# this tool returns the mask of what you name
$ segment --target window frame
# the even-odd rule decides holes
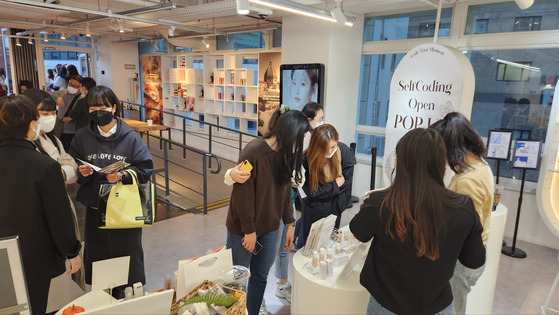
[[[482,0],[473,0],[466,3],[461,2],[455,3],[452,12],[450,33],[449,37],[439,37],[436,42],[442,45],[447,45],[465,51],[504,50],[529,49],[559,48],[559,30],[527,31],[519,32],[476,34],[465,35],[466,24],[469,6],[503,2],[498,0],[489,2]],[[392,40],[372,42],[363,42],[362,55],[405,54],[418,45],[433,42],[430,38],[420,38],[418,39]],[[363,125],[357,125],[358,120],[356,116],[355,138],[358,134],[368,134],[378,136],[385,136],[387,128]],[[387,12],[367,14],[365,18],[415,12],[420,10],[400,10]],[[358,163],[370,165],[371,155],[356,154]],[[520,186],[517,179],[502,178],[504,184],[510,187]],[[537,182],[526,182],[526,190],[536,188]],[[383,157],[379,156],[376,161],[378,167],[383,166]],[[540,168],[540,173],[547,171]],[[485,139],[488,135],[480,135]]]

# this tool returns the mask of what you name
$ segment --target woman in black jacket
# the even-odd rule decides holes
[[[305,170],[305,181],[302,188],[307,196],[302,201],[303,235],[305,243],[313,223],[331,214],[337,215],[335,228],[339,228],[342,212],[347,208],[351,195],[351,186],[353,175],[353,168],[356,163],[354,155],[346,145],[338,141],[339,137],[337,131],[332,125],[326,124],[316,127],[312,132],[309,145],[303,157],[303,166]]]
[[[98,195],[101,184],[114,183],[121,181],[126,184],[133,183],[129,170],[134,170],[138,177],[139,184],[149,181],[153,168],[153,163],[149,150],[139,135],[121,120],[117,118],[119,101],[113,91],[104,86],[97,86],[88,91],[86,99],[90,116],[92,120],[89,126],[78,130],[70,148],[70,154],[75,158],[89,163],[102,168],[118,161],[123,161],[131,165],[122,170],[108,174],[97,172],[87,165],[79,165],[78,182],[81,186],[77,194],[76,199],[86,206],[84,265],[85,269],[86,283],[91,284],[92,263],[96,261],[123,256],[130,256],[130,266],[128,280],[128,286],[138,282],[145,283],[145,277],[143,253],[141,240],[142,232],[141,228],[129,229],[97,229],[97,208],[99,199]],[[114,294],[118,297],[122,290],[113,290]]]
[[[74,232],[74,224],[60,164],[51,158],[38,152],[32,141],[38,138],[40,131],[39,115],[36,108],[28,97],[21,95],[0,97],[0,175],[0,238],[18,235],[20,248],[32,314],[45,314],[50,281],[65,271],[65,260],[69,259],[71,267],[70,274],[77,272],[81,265],[81,259],[78,255],[81,245]]]
[[[482,227],[472,201],[469,197],[451,191],[445,188],[443,180],[446,162],[446,151],[443,139],[435,130],[418,128],[409,132],[401,138],[396,147],[396,176],[392,185],[386,189],[372,192],[365,200],[359,212],[350,223],[350,228],[355,237],[362,242],[367,242],[374,238],[361,273],[360,282],[371,294],[366,314],[454,314],[452,302],[453,298],[449,281],[453,275],[457,259],[468,268],[478,268],[485,262],[485,250],[481,237]]]

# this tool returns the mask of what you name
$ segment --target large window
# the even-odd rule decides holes
[[[436,17],[436,10],[410,13],[378,17],[369,17],[365,19],[364,42],[373,41],[382,41],[389,40],[408,39],[434,36],[434,32]],[[448,8],[441,11],[441,21],[438,36],[444,37],[448,37],[451,24],[452,9]]]
[[[265,44],[263,33],[258,31],[256,32],[252,32],[236,34],[224,35],[220,35],[216,37],[217,46],[217,50],[229,50],[264,48]]]
[[[514,1],[490,4],[474,5],[468,7],[468,11],[465,34],[478,34],[479,26],[479,20],[486,20],[485,33],[500,33],[525,31],[555,30],[559,29],[559,1],[555,0],[537,0],[528,9],[522,10],[516,5]]]
[[[535,0],[534,6],[526,10],[520,10],[513,1],[480,5],[456,4],[453,14],[459,14],[455,20],[467,19],[466,30],[450,30],[450,34],[458,34],[445,39],[443,44],[459,48],[469,59],[475,74],[475,91],[471,116],[471,122],[479,134],[485,139],[491,129],[514,130],[513,137],[545,141],[553,97],[553,90],[559,79],[559,43],[548,38],[559,38],[559,1]],[[403,14],[398,17],[392,16],[370,17],[366,18],[364,42],[391,39],[387,34],[401,32],[400,41],[395,41],[388,45],[364,45],[362,55],[358,110],[356,120],[356,138],[358,158],[363,162],[370,160],[371,148],[376,146],[378,158],[382,158],[386,123],[390,102],[390,83],[395,69],[410,48],[410,43],[404,40],[411,37],[408,24],[398,24],[403,21],[409,23],[410,16],[424,14],[420,12],[412,14]],[[502,161],[500,167],[500,177],[521,178],[521,171],[511,168],[510,162]],[[425,22],[423,26],[417,23],[416,34],[428,36],[431,31],[430,21],[423,17],[417,21]],[[533,182],[537,180],[540,171],[527,171],[527,179]],[[535,31],[549,31],[541,36],[513,32]],[[496,173],[496,162],[489,160],[494,173]],[[463,34],[473,36],[464,38]],[[426,38],[425,43],[432,42]],[[408,25],[404,28],[397,25]],[[497,35],[486,34],[501,33]]]

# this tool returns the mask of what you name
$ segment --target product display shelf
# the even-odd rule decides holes
[[[256,129],[258,117],[258,88],[255,76],[255,70],[251,68],[245,68],[243,64],[245,58],[257,59],[256,54],[233,54],[197,55],[186,54],[162,56],[162,88],[163,110],[175,113],[177,116],[165,115],[163,120],[165,125],[182,131],[183,120],[178,116],[183,116],[246,132],[256,133]],[[188,119],[184,122],[186,130],[201,131],[208,133],[209,129],[207,124],[190,121]],[[213,133],[222,136],[237,135],[233,132],[219,128]]]
[[[256,128],[258,116],[257,112],[258,94],[258,88],[254,81],[254,69],[243,68],[243,54],[227,54],[225,55],[209,55],[204,57],[204,92],[205,90],[204,109],[206,114],[212,114],[222,118],[219,120],[220,126],[234,128],[244,132],[248,132]],[[230,133],[226,130],[220,130],[218,134],[223,135]]]
[[[163,94],[163,106],[164,110],[172,112],[177,115],[195,119],[202,120],[205,112],[203,91],[204,87],[204,75],[201,66],[203,57],[199,55],[172,55],[172,56],[162,56],[162,65],[164,73],[162,82]],[[170,127],[178,129],[182,129],[183,119],[177,116],[167,115],[164,118],[164,124]],[[191,121],[187,119],[183,121],[187,130],[200,130],[200,123]]]

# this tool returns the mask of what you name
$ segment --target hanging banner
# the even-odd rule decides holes
[[[265,135],[269,129],[268,124],[271,117],[274,112],[280,105],[280,76],[281,54],[280,52],[273,52],[269,53],[260,53],[259,56],[258,83],[259,88],[258,99],[258,135]]]
[[[142,67],[144,99],[144,106],[146,106],[145,115],[146,120],[152,119],[155,124],[163,124],[163,114],[153,109],[163,110],[161,75],[161,56],[142,56]]]
[[[383,181],[385,188],[391,184],[391,176],[394,169],[395,153],[396,144],[403,135],[414,128],[426,128],[450,112],[458,111],[470,118],[475,86],[474,71],[467,57],[460,51],[455,48],[432,43],[420,45],[410,50],[401,61],[395,71],[391,81],[389,109],[386,130]]]

